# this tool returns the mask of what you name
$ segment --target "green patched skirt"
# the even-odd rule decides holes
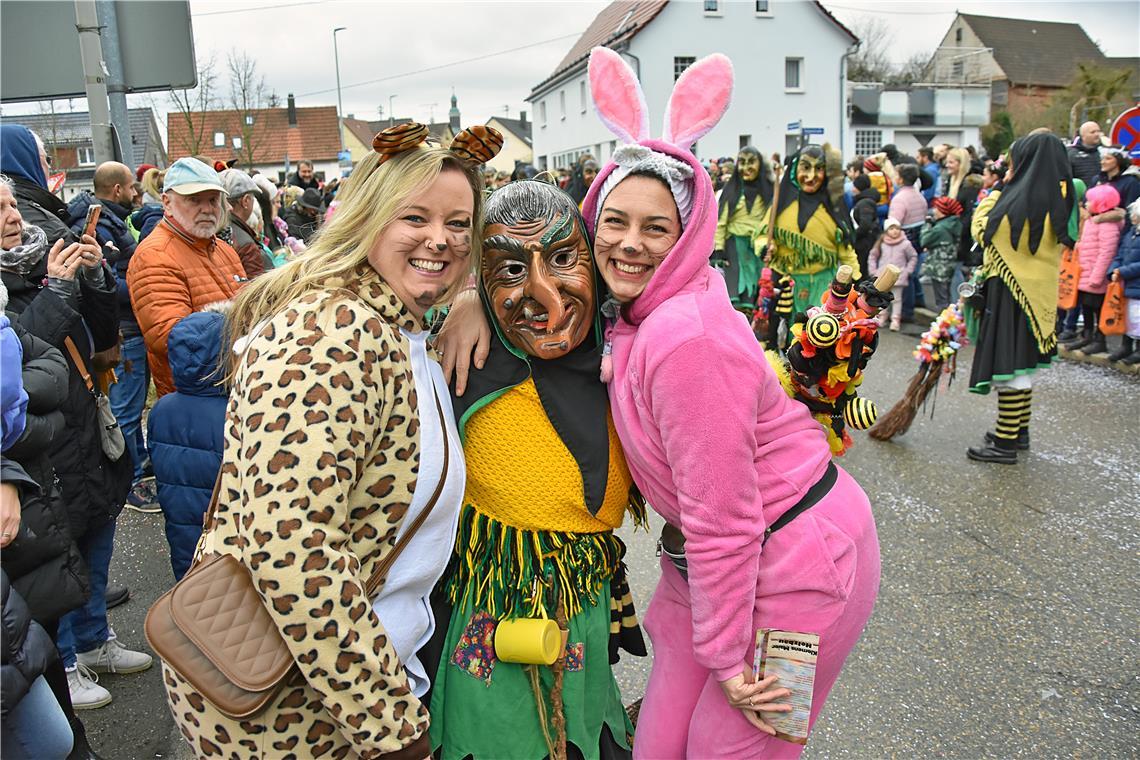
[[[496,619],[469,604],[461,604],[452,611],[431,696],[431,739],[433,749],[442,760],[505,758],[542,758],[550,755],[528,666],[500,661],[494,655],[493,638]],[[582,612],[570,619],[563,687],[563,698],[569,756],[597,760],[631,756],[629,737],[633,732],[609,660],[610,619],[609,594],[604,594],[598,604],[583,603]],[[554,674],[550,667],[536,665],[547,733],[553,739],[556,735],[552,721],[551,692]]]

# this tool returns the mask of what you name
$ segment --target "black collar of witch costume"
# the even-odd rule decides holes
[[[532,377],[547,417],[577,464],[582,478],[585,504],[590,514],[596,516],[604,501],[608,481],[609,465],[608,391],[599,379],[602,338],[600,306],[609,295],[594,265],[595,303],[594,328],[577,348],[556,360],[543,360],[525,353],[510,344],[500,330],[484,287],[480,279],[479,291],[485,315],[493,329],[489,354],[482,369],[471,369],[464,397],[455,396],[452,384],[452,401],[461,436],[465,437],[465,426],[472,414]],[[591,263],[594,249],[590,245]]]

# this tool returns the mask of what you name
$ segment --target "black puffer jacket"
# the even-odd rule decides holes
[[[1073,177],[1081,179],[1085,182],[1087,187],[1095,186],[1100,170],[1100,145],[1086,146],[1078,140],[1076,144],[1068,146],[1067,150]]]
[[[0,715],[6,718],[11,710],[25,697],[34,681],[45,672],[58,656],[55,646],[44,629],[33,620],[23,599],[10,583],[6,572],[0,570],[0,600],[2,604],[0,615],[0,649],[2,656],[0,667]]]
[[[13,328],[21,342],[23,350],[22,381],[28,396],[25,432],[5,453],[5,466],[11,459],[22,467],[25,478],[11,477],[7,469],[3,480],[16,482],[21,491],[21,524],[15,540],[0,554],[0,563],[38,621],[48,623],[83,603],[88,595],[87,570],[71,536],[69,516],[57,484],[49,453],[67,426],[61,410],[69,390],[69,367],[61,353],[14,323]]]
[[[114,278],[106,264],[102,285],[95,285],[80,276],[76,295],[65,299],[41,284],[46,270],[46,258],[26,277],[7,271],[1,275],[9,293],[8,311],[14,313],[13,322],[62,352],[69,364],[69,385],[67,398],[61,408],[66,423],[64,433],[56,438],[50,453],[70,519],[72,536],[77,538],[115,518],[122,509],[132,476],[131,458],[125,454],[113,462],[103,454],[95,400],[66,352],[64,338],[70,337],[83,357],[113,347],[118,339],[118,305]]]

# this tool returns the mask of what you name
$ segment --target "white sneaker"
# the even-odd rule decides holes
[[[105,706],[112,701],[112,697],[108,690],[97,684],[98,676],[82,663],[77,663],[77,666],[66,670],[69,690],[73,707],[77,710],[94,709]]]
[[[153,663],[153,658],[148,654],[127,649],[113,635],[100,647],[91,651],[77,654],[78,662],[96,673],[111,673],[126,674],[139,672],[149,669]]]

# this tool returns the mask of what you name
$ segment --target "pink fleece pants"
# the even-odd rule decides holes
[[[845,660],[868,622],[878,592],[880,573],[879,545],[868,499],[857,483],[840,468],[836,484],[827,496],[770,537],[759,559],[760,564],[753,626],[820,633],[821,643],[810,719],[813,726]],[[692,615],[688,584],[665,557],[661,577],[645,616],[644,626],[653,643],[654,659],[636,730],[633,757],[645,760],[672,760],[678,758],[798,758],[804,747],[771,737],[750,725],[738,709],[730,707],[717,681],[693,656]],[[740,659],[753,662],[753,646]]]

